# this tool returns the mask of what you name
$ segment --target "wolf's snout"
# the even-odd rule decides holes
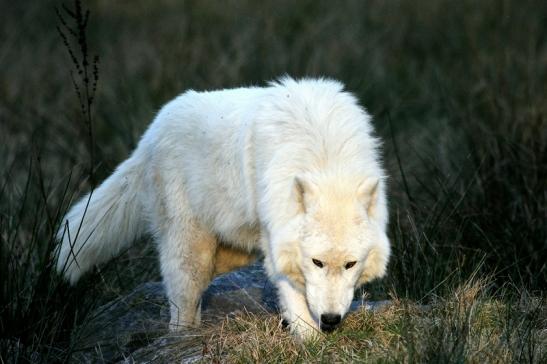
[[[329,314],[322,314],[320,318],[321,320],[321,330],[327,332],[331,332],[340,324],[341,320],[341,315],[337,314],[327,313]]]

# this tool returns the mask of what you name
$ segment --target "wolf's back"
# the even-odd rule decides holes
[[[97,264],[108,260],[120,252],[120,250],[130,244],[145,232],[143,206],[140,200],[143,173],[142,164],[136,152],[132,157],[120,164],[114,173],[92,192],[84,197],[71,208],[64,218],[57,235],[60,244],[58,250],[57,269],[68,280],[73,284],[79,279],[81,275]]]

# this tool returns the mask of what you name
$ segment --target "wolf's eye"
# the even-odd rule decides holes
[[[315,259],[312,259],[313,263],[318,267],[321,268],[323,267],[323,263],[319,260]]]
[[[353,267],[356,263],[356,261],[354,261],[346,263],[345,268],[345,269],[349,269]]]

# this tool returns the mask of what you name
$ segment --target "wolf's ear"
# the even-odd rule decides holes
[[[372,248],[368,255],[364,265],[364,269],[358,282],[359,286],[363,284],[367,283],[377,278],[382,278],[385,274],[390,255],[390,248],[389,241],[386,235],[382,232],[379,244]]]
[[[317,192],[317,187],[314,183],[309,181],[303,177],[297,176],[294,180],[293,191],[298,207],[300,213],[306,213],[307,209],[310,205],[311,200],[316,196]]]
[[[357,195],[359,200],[366,209],[368,214],[373,215],[376,206],[378,202],[379,179],[373,178],[368,178],[360,184],[357,191]]]
[[[276,272],[286,276],[291,280],[297,284],[304,285],[304,279],[302,271],[299,263],[300,261],[300,250],[297,242],[286,242],[275,252],[275,256],[273,257],[274,265]]]

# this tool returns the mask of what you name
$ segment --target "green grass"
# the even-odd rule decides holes
[[[52,271],[51,256],[55,248],[54,231],[69,203],[107,176],[119,162],[126,158],[161,105],[187,88],[204,89],[260,84],[287,73],[295,77],[319,75],[341,79],[374,116],[375,129],[384,142],[384,159],[388,170],[393,254],[386,279],[363,287],[373,299],[393,298],[396,304],[385,312],[354,314],[341,331],[314,345],[299,347],[278,326],[278,317],[236,317],[209,333],[209,360],[249,361],[282,359],[299,361],[364,360],[387,362],[545,362],[545,293],[547,289],[547,190],[547,4],[543,1],[341,1],[229,1],[221,6],[215,1],[134,0],[130,6],[122,2],[83,2],[90,15],[85,34],[90,66],[95,54],[99,57],[97,90],[91,106],[82,109],[72,82],[85,87],[56,28],[61,25],[54,8],[62,2],[12,2],[4,6],[0,30],[0,178],[0,356],[4,362],[70,361],[77,343],[76,329],[86,323],[86,314],[97,305],[130,291],[137,283],[159,278],[153,245],[142,242],[71,289]],[[78,63],[84,60],[77,42],[71,42]],[[470,290],[474,294],[462,303],[459,297]]]

